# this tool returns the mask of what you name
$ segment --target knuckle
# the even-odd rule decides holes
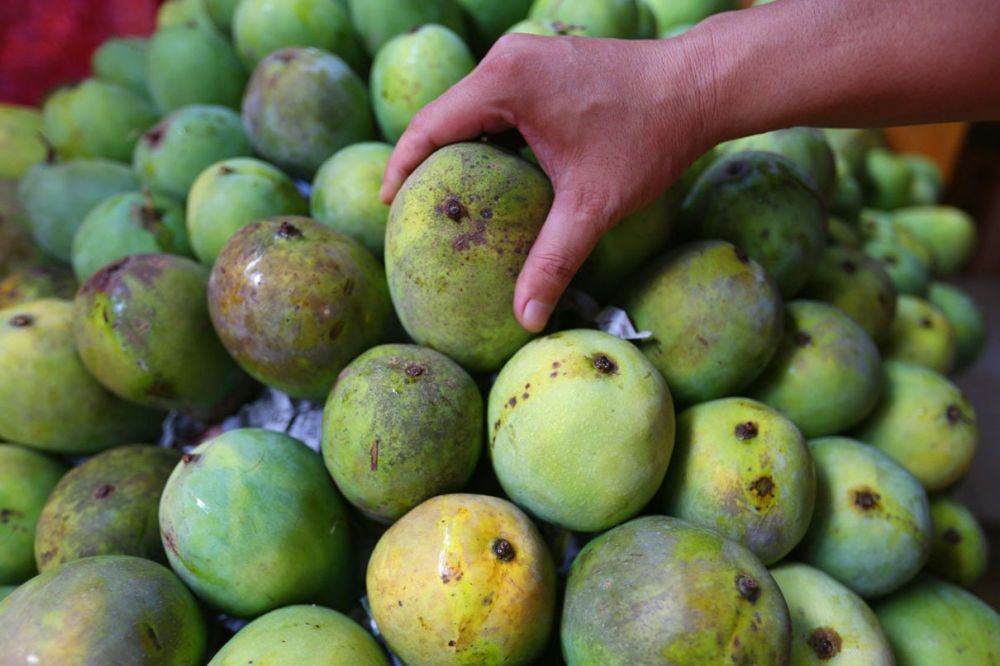
[[[570,281],[576,272],[577,263],[565,254],[554,252],[546,252],[539,255],[533,267],[552,282],[563,284]]]

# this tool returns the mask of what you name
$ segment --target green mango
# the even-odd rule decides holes
[[[869,150],[865,155],[864,169],[861,180],[864,191],[864,200],[868,206],[887,211],[905,206],[909,203],[910,191],[913,185],[913,175],[905,160],[888,149],[877,147]]]
[[[515,282],[532,245],[548,214],[553,198],[552,188],[544,174],[528,162],[484,143],[459,143],[437,150],[407,179],[392,205],[386,232],[385,262],[390,291],[399,318],[414,342],[441,351],[472,371],[493,371],[532,337],[516,321],[512,309]]]
[[[76,455],[93,453],[132,441],[147,441],[159,435],[163,413],[141,408],[122,401],[106,390],[88,373],[77,354],[73,333],[73,306],[71,302],[54,299],[44,299],[0,310],[0,415],[0,438],[50,452]]]
[[[145,64],[148,47],[148,38],[140,37],[120,37],[106,39],[91,56],[91,64],[94,77],[125,87],[144,97],[148,97],[148,89],[146,83]]]
[[[311,219],[298,217],[275,217],[252,223],[235,234],[226,245],[215,264],[208,287],[208,307],[215,328],[229,354],[255,379],[297,397],[321,401],[328,395],[340,371],[357,355],[390,337],[394,320],[383,268],[359,243]]]
[[[45,159],[47,151],[43,136],[43,117],[39,110],[30,107],[7,104],[0,104],[0,152],[4,157],[0,162],[0,179],[18,179],[25,175],[31,166]]]
[[[188,256],[192,254],[187,237],[184,209],[172,199],[156,194],[129,192],[111,196],[96,206],[88,213],[74,237],[71,252],[73,269],[77,279],[82,283],[104,266],[116,260],[142,253],[166,253]]]
[[[738,152],[720,156],[699,178],[683,203],[684,225],[698,238],[727,240],[744,249],[751,258],[761,264],[777,284],[784,298],[791,297],[804,285],[826,244],[826,209],[821,196],[809,183],[809,177],[794,162],[778,154],[759,152]]]
[[[683,196],[686,197],[702,174],[714,163],[719,156],[718,147],[712,147],[693,162],[682,174],[678,181]]]
[[[780,293],[761,267],[738,248],[723,241],[703,241],[680,246],[650,267],[624,297],[625,309],[639,330],[652,331],[652,340],[640,344],[641,348],[666,379],[678,403],[688,405],[734,394],[745,388],[761,373],[775,353],[781,341],[783,310]]]
[[[957,387],[937,372],[920,365],[896,361],[886,361],[884,367],[886,378],[885,390],[879,405],[855,431],[856,437],[881,449],[915,476],[929,492],[940,491],[955,483],[965,474],[972,462],[978,441],[976,416],[972,406]]]
[[[38,520],[49,495],[66,471],[66,466],[47,455],[14,445],[0,443],[0,585],[20,584],[36,573],[33,548]]]
[[[383,259],[386,226],[390,207],[381,201],[379,194],[387,164],[392,152],[392,145],[376,142],[367,142],[352,145],[340,150],[323,163],[313,180],[310,207],[312,218],[329,226],[361,243],[378,259]]]
[[[904,154],[900,156],[907,164],[913,176],[909,199],[911,205],[935,205],[940,204],[945,189],[943,175],[937,163],[926,156],[921,154]]]
[[[517,23],[509,28],[505,34],[529,34],[543,36],[584,36],[585,27],[581,25],[565,23],[561,21],[556,21],[527,19]]]
[[[59,264],[40,264],[13,272],[0,281],[0,310],[24,303],[46,298],[72,299],[78,287],[71,271]]]
[[[691,23],[680,23],[674,25],[659,33],[658,38],[661,39],[670,39],[681,35],[687,32],[697,24]]]
[[[679,414],[674,454],[654,507],[663,513],[715,531],[721,535],[745,546],[766,565],[779,561],[800,541],[809,525],[815,500],[815,478],[812,461],[802,434],[794,424],[775,410],[755,401],[744,398],[726,398],[698,404]]]
[[[785,327],[780,347],[763,374],[749,390],[749,396],[781,411],[798,426],[806,437],[816,437],[838,433],[858,423],[874,409],[882,392],[883,377],[878,349],[865,331],[853,320],[837,308],[820,301],[791,301],[785,305]]]
[[[913,254],[929,269],[933,262],[933,257],[926,243],[905,227],[895,224],[893,220],[893,213],[869,208],[864,208],[859,212],[857,228],[865,242],[880,240],[891,241],[907,249]]]
[[[382,133],[391,144],[397,142],[417,112],[437,98],[473,70],[477,62],[459,35],[442,26],[430,24],[392,38],[382,46],[374,58],[369,86],[375,116]]]
[[[875,341],[882,341],[890,332],[897,319],[897,294],[895,285],[881,263],[859,250],[831,245],[825,249],[809,280],[800,293],[800,297],[832,304],[849,316]],[[909,297],[901,296],[900,301]]]
[[[674,444],[674,413],[670,390],[649,360],[633,344],[599,331],[575,330],[552,334],[527,344],[504,365],[490,391],[488,400],[489,450],[497,478],[510,498],[540,519],[577,531],[602,531],[632,517],[653,497],[665,474]]]
[[[339,57],[315,48],[289,48],[272,53],[261,61],[247,87],[242,110],[243,123],[252,144],[258,153],[279,167],[302,178],[311,179],[322,164],[337,151],[351,144],[371,139],[374,133],[367,92],[363,82]]]
[[[883,357],[887,359],[917,363],[943,374],[947,374],[953,368],[956,351],[956,334],[951,324],[942,311],[928,301],[914,296],[900,295],[898,302],[897,314],[882,346]]]
[[[247,68],[252,70],[269,54],[288,47],[313,47],[339,56],[360,76],[366,76],[368,68],[368,58],[352,26],[348,11],[334,0],[241,0],[232,18],[232,32],[234,45]]]
[[[465,37],[464,21],[461,9],[455,0],[347,0],[353,25],[363,42],[369,55],[373,56],[393,37],[404,33],[417,26],[433,23],[441,25],[453,31],[461,37]],[[512,0],[505,0],[505,5]]]
[[[902,467],[876,448],[845,437],[826,437],[809,441],[809,448],[815,465],[817,486],[815,511],[810,527],[795,554],[796,558],[825,572],[866,599],[880,597],[898,588],[916,575],[927,560],[931,549],[932,528],[927,496],[919,482]]]
[[[214,163],[231,158],[252,156],[253,149],[244,131],[239,114],[227,107],[207,105],[193,105],[181,108],[168,115],[144,134],[136,145],[132,158],[132,166],[140,181],[154,191],[163,193],[182,201],[187,198],[190,188],[199,174]]]
[[[653,14],[652,10],[648,4],[642,0],[637,0],[636,4],[637,12],[637,27],[635,39],[656,39],[658,36],[658,32],[655,15]]]
[[[830,246],[835,246],[856,249],[861,249],[862,245],[862,238],[860,233],[855,226],[835,216],[831,216],[828,220],[827,229],[827,234]]]
[[[770,571],[789,607],[793,628],[791,663],[801,666],[822,666],[828,662],[844,666],[894,666],[895,662],[889,643],[874,612],[859,596],[833,578],[819,570],[804,564],[786,561]]]
[[[789,664],[791,622],[783,596],[766,569],[748,549],[715,533],[666,516],[646,516],[614,528],[591,541],[574,560],[568,578],[561,628],[562,651],[568,666],[624,666],[630,664]]]
[[[837,155],[835,161],[836,177],[835,186],[832,196],[829,200],[829,205],[831,212],[848,220],[853,221],[857,219],[863,207],[863,194],[860,182],[851,172],[846,161]]]
[[[737,9],[740,5],[734,0],[639,0],[649,6],[656,20],[657,28],[661,33],[679,24],[694,24],[716,13]]]
[[[988,336],[984,314],[972,298],[958,287],[942,282],[931,282],[927,294],[928,300],[944,314],[955,332],[956,350],[953,372],[957,373],[972,366],[985,347]]]
[[[931,499],[930,508],[933,526],[933,540],[931,552],[927,565],[927,570],[952,583],[968,588],[972,587],[987,572],[989,543],[987,536],[974,515],[967,507],[954,500],[943,497]]]
[[[205,8],[215,27],[221,31],[228,34],[232,31],[232,25],[234,16],[240,2],[240,0],[203,0]],[[343,0],[338,0],[338,4],[343,5]]]
[[[200,418],[209,419],[227,414],[251,393],[252,383],[227,354],[211,326],[206,299],[209,270],[193,260],[169,254],[140,254],[124,258],[103,267],[82,285],[76,296],[74,311],[74,337],[82,362],[102,385],[128,401],[154,408],[179,411]]]
[[[995,664],[1000,662],[1000,615],[988,605],[965,590],[929,576],[924,576],[887,599],[875,605],[874,609],[883,627],[895,654],[897,666],[936,666],[944,664]]]
[[[198,596],[224,613],[249,618],[293,603],[316,602],[344,609],[352,600],[353,583],[346,509],[319,457],[302,442],[281,433],[256,429],[232,430],[203,443],[185,455],[168,480],[161,497],[159,520],[162,537],[171,567]]]
[[[166,113],[191,104],[212,104],[238,109],[247,79],[247,73],[229,42],[214,30],[201,29],[187,25],[178,25],[173,27],[159,29],[150,39],[146,61],[146,78],[151,97],[160,110]]]
[[[81,159],[58,163],[40,163],[31,168],[19,184],[18,199],[31,223],[31,231],[37,244],[47,253],[66,263],[70,262],[73,237],[88,212],[95,206],[114,194],[139,189],[139,184],[131,170],[126,166],[112,161],[97,159]]]
[[[485,54],[496,41],[511,27],[520,21],[526,19],[533,0],[506,0],[500,3],[493,0],[456,0],[456,4],[460,6],[464,13],[470,34],[470,42],[479,54]]]
[[[149,559],[166,564],[166,557],[161,543],[157,519],[160,496],[167,479],[180,459],[180,453],[171,449],[146,445],[135,445],[115,448],[92,457],[65,475],[48,498],[39,518],[33,552],[39,570],[44,572],[66,562],[101,555],[129,555]]]
[[[863,178],[867,153],[873,149],[885,146],[885,140],[880,130],[876,129],[841,128],[824,128],[823,131],[828,143],[838,159],[844,161],[850,174],[859,179]]]
[[[127,556],[101,556],[76,560],[48,571],[23,584],[0,604],[0,645],[4,646],[4,658],[10,663],[58,664],[62,666],[81,666],[93,664],[144,664],[170,666],[189,666],[200,662],[206,649],[206,628],[200,609],[191,594],[171,571],[153,561]]]
[[[207,8],[208,0],[166,0],[158,8],[156,18],[156,28],[157,32],[177,26],[192,27],[212,32],[216,30],[215,25]]]
[[[243,666],[256,663],[278,666],[294,666],[326,664],[333,666],[391,666],[388,658],[372,636],[348,616],[323,607],[299,605],[274,610],[256,619],[242,629],[213,657],[208,666]]]
[[[583,36],[631,39],[638,36],[639,28],[639,13],[636,0],[535,0],[527,17],[534,20],[558,21],[569,24],[583,26]]]
[[[810,178],[809,182],[825,200],[830,200],[836,191],[837,183],[837,174],[834,155],[821,130],[809,127],[791,127],[736,139],[719,145],[716,150],[722,155],[748,151],[770,152],[785,156],[796,164]]]
[[[956,208],[944,206],[913,206],[895,210],[890,217],[893,224],[907,230],[921,242],[929,251],[932,257],[932,266],[935,277],[947,277],[958,273],[968,262],[978,247],[975,223],[969,215]]]
[[[253,158],[231,158],[214,164],[202,171],[191,187],[187,204],[187,224],[189,241],[196,257],[204,264],[211,266],[230,238],[243,227],[255,221],[278,215],[305,215],[308,207],[291,178],[270,164]]]
[[[0,280],[10,274],[42,264],[52,263],[51,259],[44,256],[32,240],[30,225],[18,200],[18,181],[0,178]]]
[[[895,240],[881,239],[866,241],[863,246],[864,252],[879,262],[894,284],[898,295],[924,296],[931,281],[930,269],[912,249]]]

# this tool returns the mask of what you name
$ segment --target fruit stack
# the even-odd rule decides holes
[[[877,131],[791,128],[727,142],[700,159],[669,192],[610,231],[577,276],[574,289],[635,324],[627,340],[580,316],[533,338],[510,312],[515,279],[552,203],[552,186],[530,158],[487,141],[445,146],[414,171],[390,209],[377,196],[391,148],[417,111],[474,68],[477,58],[506,30],[630,38],[672,34],[731,3],[660,0],[169,0],[151,37],[110,39],[94,54],[93,77],[52,94],[40,110],[0,107],[0,203],[0,484],[0,664],[410,664],[999,664],[1000,616],[967,591],[986,569],[986,537],[971,512],[945,494],[969,470],[978,442],[975,412],[951,379],[974,362],[986,342],[983,316],[967,295],[948,282],[975,249],[975,225],[962,211],[940,206],[942,176],[926,158],[889,152]],[[218,426],[265,390],[322,411],[320,452],[280,430]],[[186,446],[162,446],[164,420],[186,424]]]

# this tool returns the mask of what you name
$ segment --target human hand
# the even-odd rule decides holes
[[[565,37],[542,37],[514,34],[501,38],[474,72],[421,111],[413,120],[398,143],[386,169],[381,198],[389,204],[408,175],[436,149],[458,141],[518,128],[554,185],[554,204],[518,278],[513,305],[515,315],[524,328],[535,333],[543,328],[563,291],[603,234],[624,217],[654,200],[679,176],[685,167],[717,141],[705,129],[713,95],[705,93],[704,62],[684,37],[667,41],[631,41]]]

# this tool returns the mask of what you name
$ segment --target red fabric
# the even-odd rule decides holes
[[[39,105],[48,91],[55,87],[87,76],[90,70],[90,55],[109,36],[147,35],[154,29],[157,0],[0,0],[0,102]]]

